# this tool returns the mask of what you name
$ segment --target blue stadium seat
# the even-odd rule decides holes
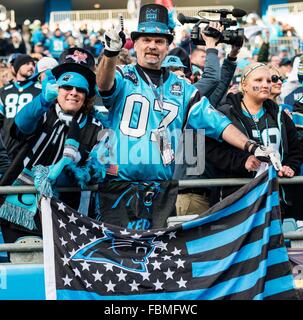
[[[2,264],[0,267],[0,301],[7,300],[45,300],[44,272],[44,267],[40,264]]]

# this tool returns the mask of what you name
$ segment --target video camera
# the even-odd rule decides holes
[[[200,29],[200,23],[208,24],[211,22],[219,22],[224,28],[223,32],[221,33],[217,30],[208,26],[202,32],[207,36],[215,38],[219,38],[218,43],[224,43],[240,47],[243,45],[244,37],[244,28],[239,28],[235,30],[225,30],[230,27],[237,25],[237,21],[226,17],[227,15],[231,15],[236,18],[244,17],[247,13],[241,9],[235,8],[232,10],[223,9],[213,10],[201,10],[197,13],[201,18],[192,17],[188,17],[179,12],[178,19],[181,24],[189,23],[193,23],[195,24],[191,32],[191,39],[195,45],[205,45],[205,42],[201,34]],[[210,20],[200,16],[201,12],[210,13],[216,13],[220,14],[220,20]]]

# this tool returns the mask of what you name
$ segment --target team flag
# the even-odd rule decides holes
[[[57,299],[149,300],[174,300],[253,299],[257,300],[268,299],[297,299],[294,282],[281,228],[278,187],[275,170],[271,168],[236,192],[208,210],[206,216],[167,228],[137,231],[99,222],[79,214],[54,198],[42,198],[41,205],[43,224],[43,234],[46,298]]]

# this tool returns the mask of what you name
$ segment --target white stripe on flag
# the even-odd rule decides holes
[[[50,203],[51,198],[41,197],[41,207],[43,239],[44,268],[45,290],[46,300],[57,300],[56,289],[55,263],[54,252],[53,234],[52,213]]]

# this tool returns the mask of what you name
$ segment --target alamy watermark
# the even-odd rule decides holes
[[[205,129],[200,129],[196,130],[188,129],[183,130],[179,129],[171,130],[166,130],[167,135],[165,138],[168,143],[165,143],[164,146],[159,143],[156,132],[149,135],[145,132],[137,133],[137,136],[129,136],[120,132],[118,133],[110,129],[105,129],[100,132],[99,137],[99,143],[95,149],[98,155],[98,161],[104,164],[131,165],[155,165],[155,171],[157,165],[163,166],[170,165],[179,165],[184,166],[185,174],[189,176],[194,175],[201,175],[205,169]],[[171,152],[173,160],[169,164],[165,164],[163,160],[163,154],[168,151]]]

